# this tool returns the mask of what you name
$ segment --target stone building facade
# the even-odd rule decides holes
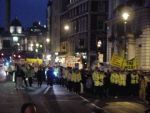
[[[136,58],[138,63],[138,65],[137,69],[148,70],[150,70],[150,24],[150,1],[148,0],[137,0],[139,1],[133,0],[109,0],[109,19],[107,22],[107,35],[108,39],[107,42],[108,46],[107,47],[107,61],[109,62],[111,58],[113,53],[121,54],[121,52],[124,52],[124,53],[122,53],[127,55],[127,60],[131,60],[132,58]],[[121,14],[124,10],[128,11],[130,15],[129,19],[126,25],[126,32],[124,32],[124,24],[122,20],[121,19]],[[126,49],[127,54],[126,52],[125,54],[125,50]],[[126,44],[125,44],[125,40],[126,40]],[[126,45],[126,47],[124,46],[125,45]]]
[[[106,30],[105,21],[107,18],[107,12],[108,6],[107,8],[108,1],[106,0],[65,0],[67,1],[61,4],[64,6],[62,11],[60,20],[61,24],[61,29],[60,48],[61,46],[60,51],[66,54],[67,55],[74,55],[72,56],[80,55],[82,58],[84,63],[90,66],[98,59],[98,52],[102,54],[104,56],[103,58],[103,62],[107,61],[106,60]],[[100,48],[97,48],[97,45],[98,41],[101,41],[102,45]],[[64,30],[64,26],[67,25],[69,26],[69,30],[67,31]],[[67,4],[65,5],[63,5],[63,4]]]

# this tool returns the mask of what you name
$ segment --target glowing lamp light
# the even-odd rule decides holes
[[[70,29],[69,25],[65,25],[64,28],[65,31],[68,31]]]
[[[47,60],[51,60],[51,55],[47,55],[46,58]]]
[[[31,43],[31,47],[33,47],[33,43]]]
[[[83,59],[87,59],[87,56],[85,55],[84,54]]]
[[[101,47],[102,43],[100,39],[97,44],[97,47]]]
[[[15,53],[13,56],[16,57]]]
[[[59,62],[59,57],[56,57],[55,60],[55,62]]]
[[[3,52],[2,54],[1,52],[1,56],[4,56]]]
[[[40,49],[41,48],[44,46],[40,45]]]
[[[130,16],[128,12],[124,12],[122,15],[122,19],[125,21],[127,21],[129,17]]]
[[[18,58],[21,58],[20,54],[19,56],[18,54]]]
[[[55,52],[56,57],[58,54],[58,52]]]
[[[20,46],[20,43],[17,43],[18,46]]]
[[[50,41],[49,37],[48,39],[47,37],[46,42],[49,43]]]
[[[36,47],[39,47],[39,44],[37,42]]]
[[[16,36],[14,36],[13,39],[14,42],[18,42],[19,38]]]
[[[38,52],[38,49],[35,49],[35,52]]]

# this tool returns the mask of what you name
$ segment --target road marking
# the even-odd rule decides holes
[[[102,108],[98,106],[93,103],[91,103],[92,106],[100,110],[103,110],[104,111],[104,109],[102,109]],[[90,101],[82,96],[79,97],[81,98],[85,101],[89,103],[90,103]],[[107,111],[105,111],[105,112],[106,112]]]
[[[89,102],[90,102],[90,101],[82,96],[79,97],[82,98],[84,101]]]
[[[45,89],[44,94],[46,94],[50,88],[50,86],[49,86]]]
[[[102,108],[98,106],[93,103],[91,103],[91,105],[98,109],[103,110]]]

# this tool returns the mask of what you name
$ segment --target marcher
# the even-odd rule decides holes
[[[25,65],[22,65],[21,68],[22,69],[24,73],[23,80],[26,87],[28,87],[27,78],[26,80],[27,76],[27,70]]]
[[[131,86],[132,92],[132,96],[138,96],[139,90],[139,76],[136,70],[135,69],[131,75]]]
[[[47,85],[53,86],[53,81],[54,79],[53,68],[51,67],[50,66],[47,72]]]
[[[87,74],[87,77],[85,87],[86,94],[91,95],[93,94],[93,83],[92,76],[90,72],[90,70]]]
[[[117,70],[114,70],[111,75],[110,79],[111,83],[111,96],[115,97],[113,98],[118,98],[118,86],[119,76],[118,72],[119,73]]]
[[[70,92],[73,91],[73,86],[72,73],[72,68],[70,68],[68,67],[66,71],[67,76],[66,74],[67,79],[66,77],[67,84],[67,88]]]
[[[76,72],[76,92],[79,94],[81,90],[81,84],[80,84],[82,79],[81,76],[80,70],[77,69]]]
[[[38,86],[41,87],[43,79],[43,75],[44,77],[42,67],[40,66],[36,74],[37,80],[38,82]]]
[[[126,92],[125,95],[127,96],[131,96],[132,94],[131,81],[131,71],[128,71],[126,75],[126,90],[125,88]]]
[[[34,70],[32,66],[30,64],[27,68],[27,73],[29,85],[31,88],[32,86],[34,73]]]
[[[35,104],[33,103],[26,103],[22,105],[21,108],[20,113],[37,113],[37,108]]]
[[[111,73],[108,69],[108,71],[103,74],[105,74],[104,79],[104,95],[105,97],[109,97],[110,95],[110,85],[111,87],[110,79]]]
[[[22,89],[22,84],[24,73],[20,67],[19,66],[18,64],[16,67],[17,69],[15,73],[15,77],[16,87],[17,91],[19,89]]]
[[[95,96],[98,97],[100,93],[100,78],[98,70],[98,67],[96,67],[92,75],[92,79],[94,83],[94,90],[93,88],[94,92],[93,90]]]
[[[87,75],[87,71],[84,67],[81,71],[81,75],[82,81],[81,82],[83,85],[83,93],[87,92],[86,91],[86,79],[88,78]]]

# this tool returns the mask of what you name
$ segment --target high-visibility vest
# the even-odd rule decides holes
[[[119,84],[119,74],[118,74],[114,72],[115,73],[112,73],[110,78],[111,82],[111,83],[115,84]]]
[[[110,79],[111,83],[115,84],[115,81],[116,77],[115,79],[116,73],[112,73],[110,77]]]
[[[122,86],[126,86],[126,75],[125,75],[121,73],[119,75],[119,84],[117,85]]]
[[[139,82],[139,78],[138,74],[134,75],[135,74],[131,74],[131,84],[138,84]]]
[[[74,71],[72,74],[71,80],[72,82],[76,82],[76,73]]]
[[[66,71],[63,73],[65,73],[64,78],[66,79],[68,75],[69,71],[68,73],[68,70],[64,70]]]
[[[79,72],[77,73],[76,74],[76,81],[79,82],[81,81],[81,73]]]
[[[96,70],[92,75],[93,83],[94,81],[94,86],[99,86],[100,85],[99,76],[98,72]]]
[[[100,86],[103,86],[104,84],[104,73],[99,73],[99,76]]]

